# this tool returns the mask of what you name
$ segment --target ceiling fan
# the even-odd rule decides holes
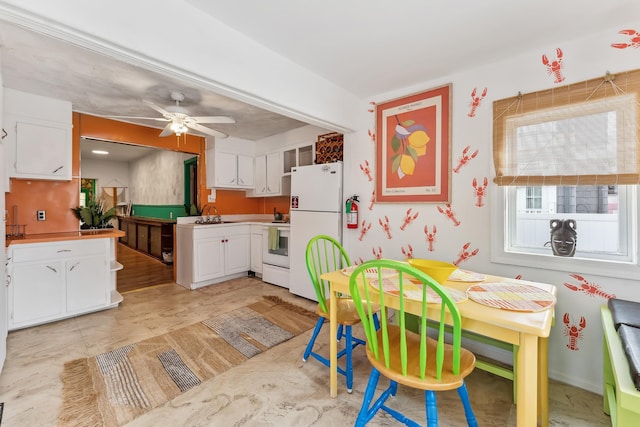
[[[180,106],[180,102],[184,101],[185,97],[181,92],[175,91],[171,91],[170,95],[175,104],[163,108],[149,101],[143,100],[143,102],[153,109],[162,114],[163,118],[153,117],[138,117],[116,116],[109,116],[112,118],[116,118],[150,120],[169,122],[158,136],[163,137],[173,134],[179,136],[191,129],[202,133],[220,138],[226,138],[228,135],[224,133],[202,125],[200,124],[219,123],[236,123],[233,118],[225,116],[190,116],[188,110]]]

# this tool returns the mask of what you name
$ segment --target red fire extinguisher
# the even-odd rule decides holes
[[[354,229],[358,228],[358,196],[354,195],[346,201],[346,208],[347,228]]]

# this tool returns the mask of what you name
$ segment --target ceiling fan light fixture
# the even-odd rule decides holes
[[[179,136],[184,133],[187,133],[188,129],[186,125],[184,123],[176,121],[173,121],[173,122],[170,127],[172,131],[177,135],[175,136]]]

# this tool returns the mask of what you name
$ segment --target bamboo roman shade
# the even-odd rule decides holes
[[[640,70],[634,70],[578,83],[500,100],[494,102],[493,151],[495,170],[494,183],[504,186],[583,185],[619,185],[640,183],[640,150],[638,146],[638,127],[640,123]]]

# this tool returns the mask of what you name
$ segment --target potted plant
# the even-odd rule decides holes
[[[114,206],[106,211],[105,200],[90,200],[87,206],[73,208],[71,209],[75,215],[82,223],[80,227],[82,229],[113,228],[113,225],[109,224],[112,219],[116,218],[116,211]]]

